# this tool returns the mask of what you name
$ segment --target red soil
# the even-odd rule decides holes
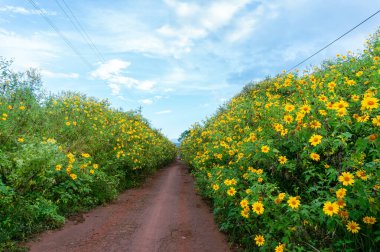
[[[64,227],[60,230],[44,232],[37,240],[27,244],[31,251],[118,251],[145,252],[162,251],[166,252],[175,251],[204,251],[217,252],[230,251],[224,236],[218,231],[209,208],[201,198],[195,194],[193,179],[188,173],[185,165],[177,161],[169,166],[159,171],[140,188],[128,190],[119,196],[118,200],[107,206],[99,207],[84,215],[82,219],[68,221]]]

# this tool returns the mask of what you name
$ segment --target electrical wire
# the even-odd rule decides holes
[[[66,2],[65,0],[61,0],[70,14],[70,15],[66,12],[62,5],[59,2],[59,0],[55,0],[55,1],[59,7],[63,12],[72,24],[76,30],[80,33],[82,37],[86,42],[91,49],[97,56],[100,61],[104,63],[105,59],[101,52],[98,49],[93,42],[91,38],[86,31],[79,21],[70,7]]]
[[[93,67],[86,59],[83,55],[79,53],[79,52],[70,41],[70,40],[65,37],[59,29],[50,19],[44,12],[34,1],[35,0],[28,0],[31,5],[35,8],[44,19],[59,36],[71,49],[83,62],[86,66],[88,66],[92,71]]]
[[[325,46],[314,53],[310,56],[305,59],[292,67],[288,70],[286,71],[289,72],[291,71],[305,62],[330,46],[343,37],[351,32],[364,23],[379,13],[380,13],[380,10],[378,10],[370,16],[365,19],[355,26],[337,38]]]

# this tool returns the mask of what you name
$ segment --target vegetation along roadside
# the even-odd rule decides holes
[[[214,212],[222,230],[228,233],[233,241],[244,246],[247,251],[376,251],[380,246],[380,226],[379,222],[380,200],[380,53],[380,35],[378,31],[368,39],[366,49],[360,54],[337,55],[337,59],[326,61],[320,66],[304,72],[284,73],[273,78],[268,78],[258,83],[249,84],[236,96],[213,116],[202,123],[198,123],[182,135],[181,156],[191,167],[201,193],[212,201]]]
[[[173,160],[176,155],[176,147],[157,130],[153,129],[146,120],[136,111],[125,112],[112,108],[107,100],[99,100],[77,93],[68,92],[53,96],[44,94],[39,74],[32,70],[22,73],[17,73],[10,70],[11,62],[1,59],[0,64],[0,228],[0,250],[14,248],[15,241],[22,241],[34,233],[60,226],[64,223],[65,217],[113,200],[119,192],[126,188],[137,185],[142,179]]]

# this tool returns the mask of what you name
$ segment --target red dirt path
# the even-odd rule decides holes
[[[186,166],[176,160],[173,164],[159,171],[145,183],[142,187],[128,190],[119,196],[118,200],[111,204],[103,207],[99,207],[84,215],[84,221],[78,224],[78,221],[68,221],[64,227],[60,230],[44,232],[36,241],[27,244],[32,252],[51,251],[114,251],[151,252],[156,251],[171,252],[204,251],[217,252],[230,251],[224,236],[218,231],[209,208],[201,198],[195,194],[193,181],[192,177],[188,174]]]

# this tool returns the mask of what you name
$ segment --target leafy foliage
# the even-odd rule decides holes
[[[116,197],[119,191],[138,184],[143,178],[173,160],[176,154],[176,147],[157,130],[152,129],[147,121],[138,113],[133,111],[125,112],[113,109],[107,100],[100,101],[77,93],[68,92],[57,96],[47,96],[43,94],[38,73],[31,70],[24,73],[14,73],[9,69],[11,62],[0,60],[0,218],[0,248],[9,247],[12,242],[23,240],[33,233],[62,225],[66,216],[112,200]]]
[[[181,143],[181,155],[192,168],[201,193],[212,200],[216,217],[219,221],[221,229],[229,233],[232,240],[243,245],[247,250],[278,251],[285,249],[291,251],[374,251],[380,247],[379,233],[380,193],[380,140],[379,136],[380,122],[380,34],[376,33],[368,39],[367,49],[360,55],[349,54],[342,56],[338,55],[336,60],[326,61],[322,66],[303,73],[285,73],[248,86],[212,117],[203,123],[194,125]]]

